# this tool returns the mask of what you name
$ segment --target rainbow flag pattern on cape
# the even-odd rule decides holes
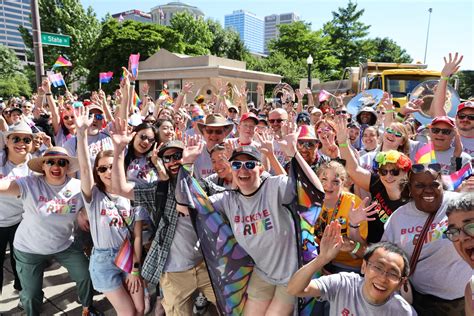
[[[471,163],[467,163],[459,170],[449,175],[442,175],[442,179],[450,191],[454,191],[458,188],[459,188],[463,181],[473,174],[472,166]]]
[[[99,79],[101,83],[109,83],[113,77],[113,72],[109,71],[110,72],[103,72],[99,73]]]
[[[436,157],[433,145],[433,144],[430,139],[427,143],[418,150],[415,155],[415,163],[418,164],[427,164],[432,163],[436,161]]]
[[[129,238],[127,236],[126,238],[122,244],[120,249],[116,256],[114,261],[116,266],[125,272],[129,273],[132,271],[133,255],[133,250],[132,245]]]
[[[62,67],[71,67],[72,65],[72,63],[67,59],[60,55],[53,66],[53,68]]]

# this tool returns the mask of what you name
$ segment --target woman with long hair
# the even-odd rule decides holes
[[[176,133],[174,127],[174,122],[169,118],[159,118],[155,123],[155,125],[158,130],[158,135],[157,139],[158,145],[166,143],[172,140],[176,139]]]

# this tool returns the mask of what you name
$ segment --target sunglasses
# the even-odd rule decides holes
[[[44,163],[50,167],[54,167],[52,166],[57,165],[60,167],[66,167],[69,162],[65,159],[61,159],[55,160],[49,159],[51,160],[46,160]]]
[[[162,159],[164,163],[168,163],[172,161],[172,160],[175,161],[181,160],[183,155],[182,151],[179,151],[171,155],[167,155],[162,157]]]
[[[297,144],[298,146],[307,148],[307,149],[316,147],[316,146],[318,142],[314,140],[298,140]]]
[[[387,176],[389,173],[393,176],[399,176],[400,172],[400,170],[398,169],[379,169],[378,172],[381,176]]]
[[[385,112],[383,111],[376,111],[377,114],[380,114],[385,115]]]
[[[466,118],[471,121],[474,121],[474,114],[458,114],[457,117],[461,120],[466,119]]]
[[[322,134],[323,133],[332,131],[332,129],[328,127],[324,127],[326,128],[319,128],[317,131],[318,134]]]
[[[431,128],[431,132],[434,134],[437,134],[442,133],[444,135],[449,135],[451,134],[453,130],[451,129],[435,128]]]
[[[279,124],[283,122],[284,121],[286,121],[286,119],[269,119],[268,121],[270,124],[279,123]]]
[[[192,117],[191,121],[193,122],[197,122],[196,121],[204,119],[204,116],[203,115],[199,115],[199,116]]]
[[[18,136],[15,136],[11,137],[11,139],[14,144],[16,144],[22,141],[26,144],[30,144],[32,142],[32,138],[28,137],[26,137],[22,138]]]
[[[151,143],[155,142],[155,138],[153,137],[149,137],[145,134],[141,134],[139,137],[141,141],[142,140],[143,141],[148,140],[149,143]]]
[[[231,166],[233,170],[237,170],[241,169],[244,164],[245,169],[249,170],[253,170],[259,163],[258,161],[232,161],[231,164]]]
[[[403,136],[402,133],[401,133],[390,128],[386,128],[386,132],[389,134],[395,135],[396,137],[401,138]]]
[[[109,166],[101,166],[97,167],[97,171],[100,173],[104,173],[108,170],[112,170],[112,165],[107,165]]]
[[[238,112],[234,109],[229,109],[229,112],[232,113],[236,114]]]
[[[68,120],[73,119],[73,116],[65,116],[64,115],[63,120]]]
[[[214,134],[217,135],[221,135],[225,132],[224,131],[223,129],[214,129],[208,130],[210,129],[205,129],[206,133],[210,135]]]
[[[441,171],[441,164],[437,163],[432,163],[428,164],[413,164],[411,168],[412,172],[415,173],[421,173],[430,170],[434,171],[438,173]]]
[[[444,232],[446,236],[450,241],[455,242],[459,240],[460,238],[461,230],[465,234],[470,237],[474,237],[474,223],[469,223],[460,228],[450,228]]]
[[[103,120],[104,118],[105,117],[101,114],[96,114],[90,113],[89,115],[89,119],[90,118],[94,117],[96,120]]]
[[[338,115],[346,115],[348,112],[344,110],[339,110],[341,111],[335,111],[335,114]]]

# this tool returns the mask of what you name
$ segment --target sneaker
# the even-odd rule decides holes
[[[104,314],[100,311],[95,308],[96,307],[91,306],[87,308],[83,308],[82,315],[83,316],[104,316]]]
[[[207,299],[203,294],[201,291],[198,296],[195,299],[193,309],[193,315],[203,315],[206,313],[209,303]]]

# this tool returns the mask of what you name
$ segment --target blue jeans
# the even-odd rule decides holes
[[[118,249],[99,249],[93,248],[90,260],[89,269],[93,285],[96,290],[104,293],[113,291],[123,286],[123,281],[127,275],[127,274],[117,267],[114,262],[116,256],[118,252]]]

